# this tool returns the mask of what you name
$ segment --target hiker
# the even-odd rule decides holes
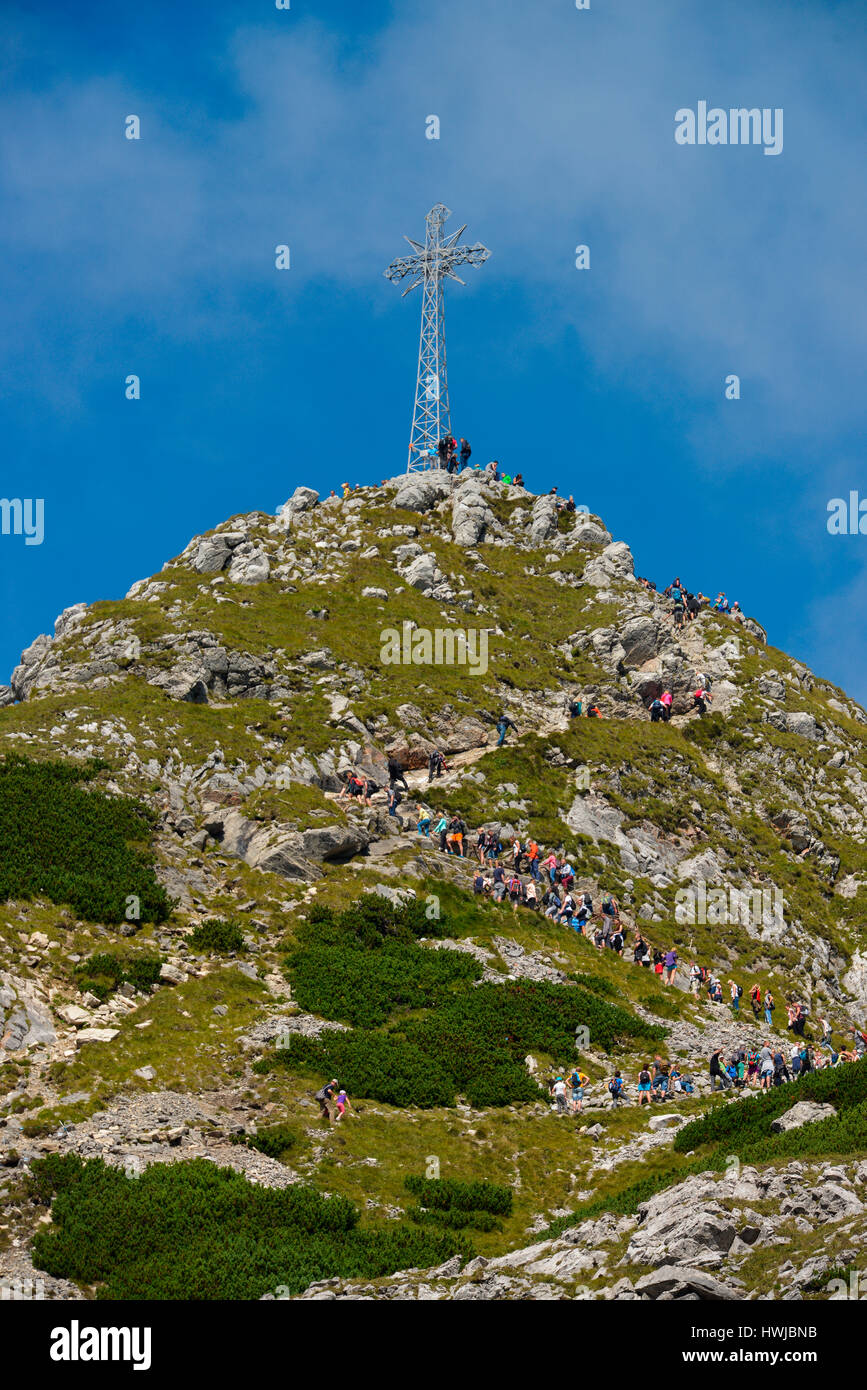
[[[345,1089],[341,1089],[338,1093],[336,1099],[336,1107],[337,1113],[335,1116],[335,1123],[340,1121],[344,1116],[347,1110],[351,1108],[347,1093]]]
[[[514,872],[507,881],[507,891],[512,907],[513,914],[516,913],[518,903],[522,901],[523,893],[523,885],[521,880]]]
[[[739,1014],[740,999],[743,991],[741,986],[730,979],[729,983],[731,1003],[732,1010],[735,1015]]]
[[[612,1108],[620,1106],[625,1101],[624,1088],[624,1083],[619,1068],[608,1084],[608,1090],[612,1097]]]
[[[400,820],[398,816],[398,808],[403,799],[401,793],[395,788],[391,788],[388,793],[387,802],[387,810],[388,814]]]
[[[320,1108],[320,1118],[326,1118],[331,1123],[331,1116],[330,1103],[335,1092],[338,1088],[339,1084],[338,1080],[335,1078],[324,1086],[316,1093],[314,1098],[319,1102]]]
[[[647,1104],[649,1107],[651,1104],[651,1095],[652,1081],[649,1066],[645,1065],[640,1072],[638,1078],[638,1101],[639,1105]]]
[[[512,727],[517,737],[518,733],[517,727],[507,714],[503,712],[497,722],[496,728],[499,734],[498,747],[503,745],[508,729]]]
[[[699,715],[702,716],[707,713],[707,703],[712,701],[713,697],[708,690],[701,686],[694,692],[694,708],[698,710]]]
[[[459,815],[454,815],[448,823],[448,831],[446,835],[447,852],[465,858],[464,843],[464,837],[467,829],[466,824]]]
[[[557,890],[553,886],[546,891],[541,901],[544,909],[546,918],[553,918],[559,916],[562,908],[562,904]]]
[[[571,1090],[571,1105],[572,1113],[581,1113],[583,1105],[585,1088],[590,1080],[577,1066],[572,1072],[569,1079]]]
[[[650,960],[650,952],[648,944],[639,930],[637,930],[635,936],[633,951],[633,957],[634,963],[643,966],[649,966]]]
[[[450,462],[456,443],[450,435],[445,435],[439,441],[437,445],[437,452],[441,468],[451,472]]]
[[[773,995],[768,988],[765,993],[764,1004],[764,1010],[766,1023],[768,1027],[773,1027],[773,1013],[776,1007]]]
[[[447,770],[444,756],[440,750],[436,748],[429,754],[428,765],[428,785],[435,779],[441,778],[443,770]]]
[[[399,781],[408,794],[410,789],[406,781],[403,765],[394,757],[389,757],[387,764],[390,788],[393,789]]]
[[[601,718],[601,712],[598,705],[594,702],[588,707],[587,714],[587,718]]]
[[[524,489],[524,483],[523,476],[521,472],[520,472],[515,475],[514,482],[514,486]]]
[[[756,981],[750,990],[750,1002],[754,1018],[757,1022],[759,1018],[762,1001],[762,996],[759,984]]]
[[[758,1054],[758,1065],[760,1079],[759,1083],[762,1090],[769,1090],[772,1085],[776,1068],[774,1054],[767,1039]]]
[[[499,462],[493,459],[487,466],[487,470],[491,475],[492,481],[499,481]]]
[[[417,835],[430,839],[431,816],[419,802],[417,809]]]
[[[535,881],[531,879],[524,888],[524,900],[525,906],[534,911],[538,910],[538,894]]]
[[[664,722],[665,716],[665,708],[658,697],[651,702],[650,709],[651,722]]]
[[[670,948],[666,954],[664,960],[663,984],[670,987],[674,982],[674,978],[677,972],[678,964],[678,957],[676,949]]]
[[[439,848],[442,853],[448,853],[447,838],[448,824],[448,820],[444,813],[440,815],[438,823],[434,828],[434,832],[439,838]]]
[[[540,849],[538,843],[532,838],[527,842],[526,855],[530,872],[533,880],[539,881],[539,867]]]
[[[460,472],[468,466],[472,451],[471,447],[467,440],[462,437],[460,441],[460,456],[459,454]]]
[[[557,1076],[551,1088],[550,1093],[555,1098],[557,1114],[559,1115],[567,1113],[567,1090],[565,1082],[561,1076]]]
[[[677,631],[684,627],[684,605],[685,597],[684,592],[678,580],[671,587],[670,596],[673,603],[673,612],[674,626]]]
[[[581,717],[582,713],[583,701],[573,699],[573,700],[569,702],[568,709],[570,719]]]
[[[663,707],[665,722],[669,722],[671,717],[673,696],[669,690],[664,690],[660,697],[660,701]]]
[[[690,982],[690,992],[697,998],[699,994],[702,975],[700,967],[694,962],[690,966],[689,976]]]
[[[717,1048],[711,1055],[709,1069],[711,1080],[711,1088],[713,1092],[717,1089],[725,1090],[729,1084],[729,1079],[720,1061],[721,1048]]]

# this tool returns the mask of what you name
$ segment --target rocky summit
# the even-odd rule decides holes
[[[481,473],[431,470],[324,497],[301,485],[275,515],[243,514],[200,536],[120,599],[71,604],[25,651],[0,694],[0,1044],[4,1083],[0,1106],[0,1275],[26,1297],[80,1298],[804,1300],[846,1296],[867,1241],[867,713],[842,691],[775,647],[758,614],[729,613],[703,602],[687,620],[665,589],[673,575],[636,577],[631,549],[594,514]]]

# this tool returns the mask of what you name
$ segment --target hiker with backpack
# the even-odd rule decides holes
[[[438,748],[431,751],[428,761],[428,784],[432,783],[432,780],[441,778],[443,770],[447,770],[444,756]]]
[[[619,1069],[618,1069],[608,1084],[608,1090],[612,1098],[612,1108],[618,1107],[625,1102],[625,1091],[624,1082]]]
[[[314,1097],[318,1102],[320,1106],[320,1117],[327,1119],[330,1123],[332,1118],[330,1106],[332,1100],[339,1087],[339,1081],[335,1078],[328,1083],[315,1093]]]
[[[664,722],[665,710],[661,701],[657,696],[651,703],[649,707],[650,711],[651,722]]]
[[[394,757],[389,757],[387,766],[389,781],[389,788],[393,790],[399,781],[405,790],[409,794],[410,788],[406,781],[403,765]]]
[[[571,1090],[571,1107],[573,1115],[582,1112],[585,1089],[589,1083],[589,1078],[576,1067],[572,1072],[569,1079]]]
[[[496,724],[496,728],[499,735],[497,746],[499,747],[503,745],[505,741],[507,732],[509,728],[513,729],[518,736],[518,730],[516,725],[506,713],[502,713]]]
[[[757,982],[750,988],[750,1002],[754,1018],[757,1022],[759,1020],[762,1001],[762,997],[761,988]]]
[[[517,907],[523,898],[523,886],[522,881],[515,872],[509,878],[507,882],[507,891],[512,907],[513,914],[516,913]]]
[[[698,711],[699,716],[704,716],[707,712],[707,704],[713,700],[711,693],[702,686],[695,690],[693,697],[694,701],[694,709]]]
[[[730,980],[729,985],[732,1011],[735,1015],[739,1015],[740,1000],[743,991],[741,986],[732,980]]]
[[[638,1101],[639,1105],[647,1104],[649,1107],[651,1104],[651,1098],[652,1080],[649,1066],[645,1065],[638,1074]]]
[[[469,466],[469,462],[472,452],[471,446],[467,440],[462,437],[460,441],[459,465],[459,472]]]

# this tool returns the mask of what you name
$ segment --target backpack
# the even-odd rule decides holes
[[[736,987],[736,996],[739,1000],[741,998],[743,993],[742,986],[738,984]]]
[[[614,1096],[619,1096],[622,1089],[623,1083],[621,1078],[613,1078],[608,1084],[608,1091]]]
[[[642,1070],[639,1076],[639,1080],[642,1085],[646,1085],[650,1084],[651,1080],[650,1073],[646,1070]]]

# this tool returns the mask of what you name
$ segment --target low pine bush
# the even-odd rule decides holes
[[[82,993],[89,992],[104,1002],[124,983],[130,983],[140,992],[147,992],[159,981],[162,962],[159,956],[134,956],[128,957],[107,953],[97,953],[75,967],[76,982]]]
[[[149,845],[156,817],[148,807],[132,798],[107,794],[86,786],[108,765],[94,760],[83,765],[55,761],[39,762],[11,754],[0,759],[0,901],[44,896],[59,904],[68,904],[81,917],[95,922],[124,923],[130,895],[138,897],[140,921],[162,922],[168,918],[172,904],[155,876]]]
[[[29,1181],[31,1198],[52,1207],[52,1224],[38,1232],[32,1247],[34,1266],[54,1276],[96,1288],[100,1300],[256,1300],[266,1293],[300,1294],[310,1283],[327,1278],[378,1278],[404,1268],[438,1265],[456,1254],[468,1259],[474,1252],[464,1236],[405,1225],[359,1230],[359,1213],[344,1196],[325,1197],[302,1184],[276,1189],[250,1183],[242,1175],[202,1159],[150,1166],[136,1179],[98,1159],[83,1161],[73,1155],[50,1155],[33,1163]]]
[[[278,1159],[298,1143],[298,1135],[288,1124],[277,1124],[272,1126],[260,1128],[255,1133],[246,1135],[244,1140],[248,1146],[270,1157]]]
[[[359,1027],[374,1028],[386,1022],[395,1011],[433,1007],[446,998],[454,984],[474,981],[482,975],[481,965],[470,955],[447,950],[434,950],[417,945],[417,936],[435,936],[438,923],[428,921],[420,904],[399,907],[376,895],[368,895],[339,914],[325,908],[314,908],[308,921],[300,926],[295,946],[286,962],[295,998],[302,1009]]]
[[[512,1188],[484,1180],[470,1182],[446,1179],[433,1179],[411,1175],[405,1178],[404,1185],[408,1191],[417,1197],[422,1207],[434,1209],[469,1211],[483,1211],[491,1214],[508,1216],[512,1214],[513,1195]]]
[[[219,919],[211,919],[198,925],[187,939],[187,943],[195,952],[227,954],[244,952],[246,948],[242,929],[235,923]]]

